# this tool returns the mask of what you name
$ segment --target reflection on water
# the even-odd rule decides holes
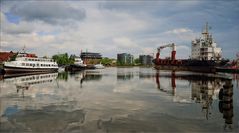
[[[233,86],[230,80],[227,80],[225,85],[220,89],[219,96],[220,101],[219,102],[219,109],[222,114],[223,114],[223,118],[225,119],[225,124],[224,129],[227,130],[231,131],[233,128],[233,91],[232,86]]]
[[[53,82],[56,78],[58,74],[59,73],[50,73],[46,74],[41,74],[33,75],[23,76],[8,78],[4,79],[4,84],[12,84],[16,86],[17,92],[18,94],[21,91],[22,96],[24,97],[24,91],[29,89],[32,86],[38,84],[43,84],[49,82]]]
[[[218,74],[214,75],[184,72],[158,71],[148,68],[136,68],[109,68],[98,70],[81,71],[72,73],[54,73],[8,78],[0,81],[0,116],[0,131],[3,132],[161,132],[221,132],[225,131],[238,132],[239,120],[238,114],[239,98],[238,80],[237,75],[222,75]]]
[[[117,80],[129,80],[133,78],[134,76],[134,72],[130,70],[123,68],[118,68],[117,71]]]
[[[212,107],[213,99],[216,99],[219,91],[223,86],[224,83],[226,79],[221,77],[221,78],[212,77],[205,75],[195,75],[190,74],[184,75],[176,75],[174,71],[172,71],[171,74],[170,79],[171,77],[171,91],[170,89],[166,89],[160,86],[160,77],[165,77],[163,76],[160,76],[159,72],[156,72],[156,78],[157,88],[161,91],[170,94],[174,97],[177,97],[178,100],[174,100],[174,101],[186,103],[190,103],[194,102],[196,103],[200,103],[201,105],[202,112],[204,112],[205,118],[208,119],[210,114],[212,113],[210,109]],[[191,99],[189,99],[189,97],[180,96],[180,94],[177,94],[176,89],[176,79],[179,80],[185,80],[189,81],[190,86],[187,87],[190,87],[191,85]],[[169,77],[169,75],[165,75],[166,78],[167,77]]]

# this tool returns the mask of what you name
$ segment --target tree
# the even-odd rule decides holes
[[[134,61],[135,64],[140,64],[140,62],[139,58],[136,58]]]
[[[61,54],[53,55],[52,58],[60,65],[66,65],[73,64],[74,63],[74,59],[70,57],[69,57],[67,53],[63,53],[65,54]]]
[[[108,65],[112,64],[113,59],[107,58],[109,57],[105,57],[103,58],[102,58],[100,62],[102,62],[100,63],[104,65]]]

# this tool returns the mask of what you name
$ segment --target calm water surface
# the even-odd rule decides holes
[[[57,73],[7,78],[0,81],[0,131],[3,132],[97,132],[226,132],[238,132],[239,122],[239,98],[238,75],[208,75],[197,73],[184,72],[158,71],[151,68],[141,68],[136,67],[132,68],[108,68],[100,70],[92,70],[73,73]],[[233,88],[221,89],[225,83],[233,84]],[[230,78],[233,80],[226,80]]]

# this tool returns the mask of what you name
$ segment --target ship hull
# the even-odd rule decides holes
[[[95,69],[95,68],[93,65],[89,66],[90,65],[86,66],[77,65],[74,64],[69,66],[65,69],[68,71],[79,71],[89,69]]]
[[[166,70],[183,71],[189,71],[198,72],[211,73],[215,73],[216,71],[216,67],[225,65],[228,61],[219,61],[219,62],[211,60],[176,60],[174,61],[162,59],[157,61],[154,58],[153,63],[155,64],[154,68],[160,70]]]
[[[73,64],[73,65],[68,66],[67,69],[69,71],[80,71],[85,69],[85,66],[82,66]]]
[[[239,73],[239,69],[235,69],[225,68],[220,67],[216,68],[217,73],[218,72],[229,73]]]
[[[191,71],[196,72],[211,73],[215,73],[216,71],[216,69],[212,67],[202,66],[181,66],[165,65],[155,65],[154,68],[158,70],[166,70],[181,71]]]
[[[6,74],[10,74],[25,73],[38,73],[53,72],[57,72],[58,70],[58,68],[26,68],[14,67],[4,66],[5,75]]]

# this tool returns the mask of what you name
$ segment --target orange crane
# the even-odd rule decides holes
[[[160,51],[165,48],[167,47],[171,47],[172,49],[171,56],[171,60],[175,60],[176,58],[176,45],[173,43],[165,45],[164,45],[157,48],[158,50],[157,54],[156,55],[156,59],[158,60],[160,55]]]

